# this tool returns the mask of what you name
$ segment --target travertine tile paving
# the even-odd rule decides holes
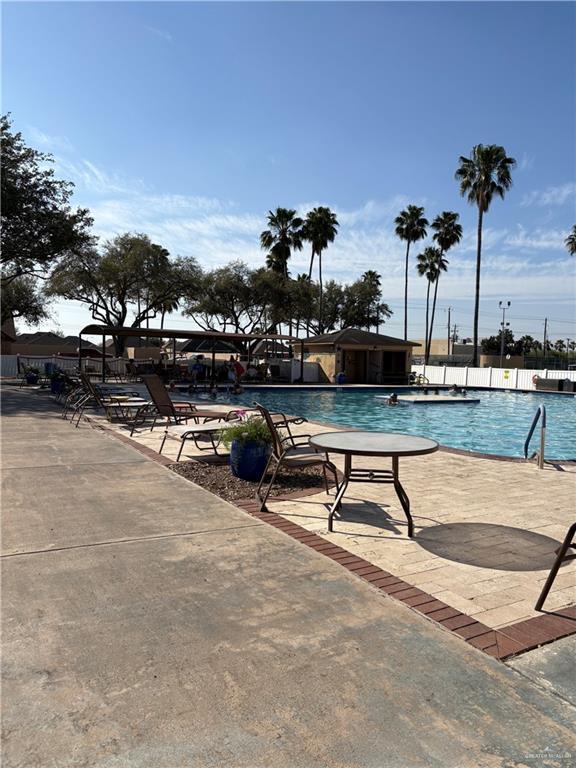
[[[327,511],[333,497],[323,493],[296,500],[269,503],[269,509],[403,579],[456,609],[495,629],[535,616],[534,605],[554,558],[554,552],[573,520],[576,497],[576,467],[566,465],[538,470],[535,464],[492,460],[442,451],[428,456],[403,459],[400,463],[401,480],[411,500],[416,535],[411,541],[407,536],[405,517],[391,485],[352,484],[345,498],[341,518],[335,520],[334,533],[327,531]],[[558,610],[576,602],[576,559],[563,565],[546,603],[546,610]],[[152,432],[144,427],[133,435],[136,441],[157,451],[164,431],[158,427]],[[326,426],[309,423],[293,429],[298,434],[331,431]],[[179,441],[168,439],[164,451],[165,456],[175,459]],[[183,452],[183,459],[202,456],[190,441]],[[387,460],[363,458],[363,466],[387,467]],[[126,427],[111,425],[113,429],[128,435]],[[341,457],[333,456],[336,464],[342,466]]]

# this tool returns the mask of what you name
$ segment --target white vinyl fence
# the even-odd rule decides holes
[[[455,384],[466,387],[480,387],[531,390],[536,390],[534,378],[576,381],[576,370],[520,369],[482,368],[421,365],[414,365],[411,371],[417,375],[422,375],[427,378],[430,384],[447,385]]]
[[[17,376],[17,365],[18,355],[0,355],[0,376],[5,377],[13,377]]]
[[[58,355],[50,356],[10,355],[0,355],[0,377],[14,377],[23,372],[25,366],[37,368],[40,373],[44,373],[46,363],[51,364],[65,371],[74,372],[78,367],[78,356],[67,357]],[[85,358],[82,362],[82,368],[88,372],[101,373],[102,367],[102,362],[100,358]],[[120,374],[124,374],[126,370],[124,360],[107,358],[106,362],[110,369]]]

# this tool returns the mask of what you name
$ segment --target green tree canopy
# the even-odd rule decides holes
[[[528,335],[524,335],[519,339],[515,340],[513,332],[508,327],[504,333],[504,354],[509,354],[515,356],[527,355],[531,352],[541,350],[543,346],[539,341]],[[483,353],[493,355],[500,354],[501,348],[502,331],[500,330],[496,335],[481,340],[481,348]]]
[[[501,348],[502,331],[501,330],[495,335],[482,339],[481,344],[482,353],[489,355],[495,355],[500,354]],[[514,334],[510,329],[506,328],[504,332],[504,354],[515,354],[515,345]]]
[[[283,313],[288,299],[288,285],[283,276],[264,268],[253,270],[241,261],[236,261],[224,267],[215,269],[204,273],[199,284],[199,290],[194,290],[193,295],[184,297],[185,305],[184,314],[191,316],[202,329],[241,333],[253,333],[261,331],[269,326],[273,328],[284,319]]]
[[[341,323],[343,327],[376,328],[392,315],[389,306],[382,301],[381,278],[377,272],[370,270],[363,274],[361,278],[348,286],[344,290],[344,299],[342,309]]]
[[[296,279],[289,282],[288,288],[291,295],[289,304],[291,308],[291,316],[295,324],[295,331],[297,335],[301,329],[311,330],[311,324],[317,316],[318,292],[318,286],[305,274],[299,274]]]
[[[26,146],[21,134],[13,132],[9,116],[0,117],[1,137],[1,256],[2,317],[6,319],[19,317],[34,325],[47,316],[41,309],[45,299],[40,295],[36,279],[45,277],[48,271],[60,258],[91,242],[89,229],[92,222],[86,209],[72,209],[69,203],[73,188],[73,183],[56,179],[51,167],[52,157]],[[7,289],[16,280],[17,285]]]
[[[153,243],[146,235],[126,233],[106,242],[101,251],[92,247],[64,256],[52,272],[47,284],[47,295],[59,296],[87,304],[94,319],[109,326],[125,326],[131,318],[130,326],[137,329],[146,321],[155,317],[164,305],[177,301],[186,291],[190,296],[197,288],[201,272],[194,258],[181,258],[170,260],[168,251],[161,246]],[[115,338],[116,354],[121,355],[124,349],[124,338]]]
[[[29,276],[20,276],[2,287],[1,320],[2,324],[9,320],[22,319],[31,325],[36,325],[49,317],[46,306],[47,300],[38,290],[36,279]]]
[[[325,283],[323,290],[323,297],[322,318],[320,321],[319,306],[319,300],[317,287],[314,283],[315,299],[310,307],[310,331],[314,334],[329,332],[341,327],[342,323],[342,314],[345,297],[345,290],[341,284],[334,280],[330,280]]]

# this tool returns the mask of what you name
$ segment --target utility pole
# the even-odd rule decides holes
[[[544,324],[543,346],[543,356],[545,359],[547,352],[547,322],[549,321],[545,317]]]
[[[457,334],[458,326],[454,323],[452,334],[452,352],[457,339]]]
[[[568,337],[566,340],[566,358],[567,366],[568,368],[569,360],[570,344],[570,340]]]
[[[451,353],[450,350],[451,328],[451,312],[452,308],[448,307],[447,311],[448,315],[447,322],[447,354],[449,357]]]
[[[502,311],[501,335],[500,356],[500,368],[503,368],[504,348],[504,342],[505,330],[509,323],[506,323],[505,320],[506,311],[510,308],[511,302],[509,301],[503,302],[499,300],[499,307]]]

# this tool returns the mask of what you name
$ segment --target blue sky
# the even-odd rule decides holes
[[[315,204],[328,205],[338,212],[341,228],[337,241],[324,255],[325,275],[350,282],[368,268],[382,273],[384,298],[396,312],[383,331],[402,335],[403,247],[393,233],[393,218],[408,202],[423,205],[430,220],[442,210],[458,210],[465,233],[462,244],[449,254],[450,268],[439,287],[439,324],[445,324],[448,305],[463,336],[472,334],[476,211],[460,197],[454,175],[459,157],[478,143],[499,143],[518,161],[512,189],[503,202],[496,200],[486,218],[480,335],[498,332],[498,300],[512,300],[510,319],[513,331],[541,337],[543,317],[549,316],[551,337],[576,338],[574,261],[563,248],[563,240],[576,219],[575,4],[569,3],[511,2],[300,3],[8,2],[3,7],[3,106],[31,145],[55,155],[59,174],[76,182],[75,201],[92,209],[97,234],[104,238],[125,231],[144,231],[175,254],[196,256],[204,266],[217,266],[237,257],[259,266],[265,258],[257,243],[268,209],[281,205],[306,211]],[[422,338],[425,283],[411,271],[409,336]],[[61,330],[71,334],[90,319],[86,310],[60,301],[54,306]],[[308,253],[293,258],[292,272],[305,271]],[[191,321],[174,314],[170,326],[191,327]]]

